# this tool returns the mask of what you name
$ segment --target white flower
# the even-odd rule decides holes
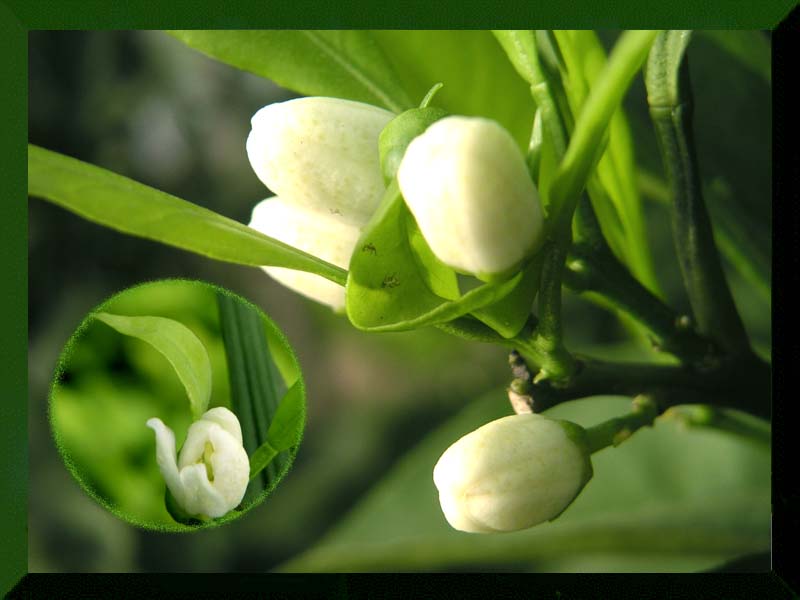
[[[571,503],[592,475],[590,455],[583,439],[584,430],[571,422],[553,420],[537,414],[510,415],[493,421],[462,437],[445,451],[434,468],[433,479],[438,490],[442,511],[452,527],[461,531],[482,533],[514,531],[527,528],[556,517]]]
[[[250,162],[259,179],[278,196],[257,204],[249,226],[265,234],[343,268],[347,268],[358,237],[379,203],[385,190],[379,163],[378,139],[381,131],[395,115],[388,111],[363,103],[324,97],[308,97],[265,106],[252,117],[252,129],[247,141],[247,151]],[[319,276],[276,267],[263,267],[267,273],[291,289],[340,311],[344,306],[344,289]]]
[[[537,191],[530,177],[523,157],[510,134],[494,121],[476,117],[450,116],[437,121],[410,143],[397,172],[399,186],[405,200],[430,248],[440,260],[454,269],[487,280],[503,275],[514,269],[540,245],[543,231],[543,215]]]
[[[241,502],[248,484],[250,467],[247,454],[243,447],[241,428],[236,415],[225,407],[216,407],[204,413],[201,418],[190,426],[180,456],[176,461],[176,443],[173,431],[157,418],[150,418],[146,425],[154,430],[156,439],[156,460],[168,487],[178,505],[190,515],[217,518],[226,514]]]

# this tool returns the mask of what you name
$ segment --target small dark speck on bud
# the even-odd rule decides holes
[[[400,280],[393,273],[392,275],[388,275],[384,277],[382,284],[382,288],[390,289],[396,287],[400,284]]]

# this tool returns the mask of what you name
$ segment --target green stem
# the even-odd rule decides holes
[[[668,352],[686,362],[699,363],[706,361],[713,350],[712,345],[693,331],[687,317],[679,315],[639,282],[614,255],[602,235],[591,205],[585,197],[576,211],[576,233],[578,240],[572,248],[564,276],[564,283],[573,291],[595,295],[602,303],[631,317],[648,331],[655,349]]]
[[[750,347],[747,335],[728,286],[714,240],[711,224],[703,197],[692,128],[692,102],[688,62],[684,53],[686,41],[678,51],[670,35],[665,35],[654,45],[648,66],[646,81],[650,111],[672,195],[672,225],[674,241],[684,281],[699,331],[717,342],[723,350],[733,353],[747,353]]]
[[[605,362],[579,356],[578,370],[566,385],[547,381],[535,383],[532,392],[537,413],[565,401],[599,395],[621,395],[634,396],[644,393],[658,393],[657,399],[661,410],[680,404],[699,403],[740,410],[766,420],[770,419],[769,393],[771,385],[771,367],[753,354],[742,357],[728,358],[702,368],[686,366],[623,362]]]
[[[592,454],[609,446],[616,446],[623,442],[639,429],[646,426],[652,426],[655,419],[658,415],[658,406],[650,396],[641,395],[633,399],[632,406],[632,411],[628,414],[621,417],[611,419],[586,430],[589,449]]]
[[[603,73],[599,76],[576,121],[572,137],[553,184],[551,198],[553,230],[560,233],[568,230],[581,192],[598,157],[597,148],[614,112],[618,107],[633,78],[644,62],[651,45],[658,32],[654,31],[627,31],[622,35],[612,51]]]

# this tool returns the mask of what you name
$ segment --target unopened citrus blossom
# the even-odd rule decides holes
[[[405,200],[430,248],[441,261],[459,271],[485,279],[491,279],[514,270],[540,244],[543,227],[543,216],[538,194],[529,174],[523,157],[510,134],[496,122],[485,118],[450,116],[437,121],[410,143],[397,172],[399,186]]]
[[[592,467],[584,430],[574,423],[552,419],[536,414],[520,414],[495,420],[462,437],[445,451],[434,468],[433,476],[443,513],[452,527],[461,531],[479,533],[506,532],[528,528],[556,517],[566,509],[592,476]]]

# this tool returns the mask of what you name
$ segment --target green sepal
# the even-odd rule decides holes
[[[189,526],[197,526],[210,519],[188,514],[177,502],[167,486],[165,490],[165,507],[172,518],[178,523]]]
[[[440,264],[436,265],[433,273],[428,250],[423,252],[424,238],[409,236],[410,228],[409,220],[413,220],[394,180],[390,185],[381,204],[362,234],[351,259],[346,288],[346,307],[348,318],[355,327],[369,331],[399,331],[431,326],[450,321],[499,301],[514,290],[523,276],[519,273],[504,281],[484,284],[459,296],[455,295],[454,271]]]
[[[427,106],[422,108],[416,108],[405,111],[393,119],[382,131],[379,138],[379,147],[381,168],[384,180],[388,185],[394,178],[408,146],[414,138],[422,134],[432,124],[442,118],[448,116],[448,112],[443,109],[436,107]]]
[[[584,458],[584,467],[582,479],[582,483],[578,486],[573,496],[560,512],[553,516],[547,521],[552,521],[556,519],[568,509],[584,488],[593,477],[593,468],[591,460],[591,453],[586,430],[581,426],[573,422],[564,420],[555,420],[560,424],[568,439],[574,443],[581,451]]]

